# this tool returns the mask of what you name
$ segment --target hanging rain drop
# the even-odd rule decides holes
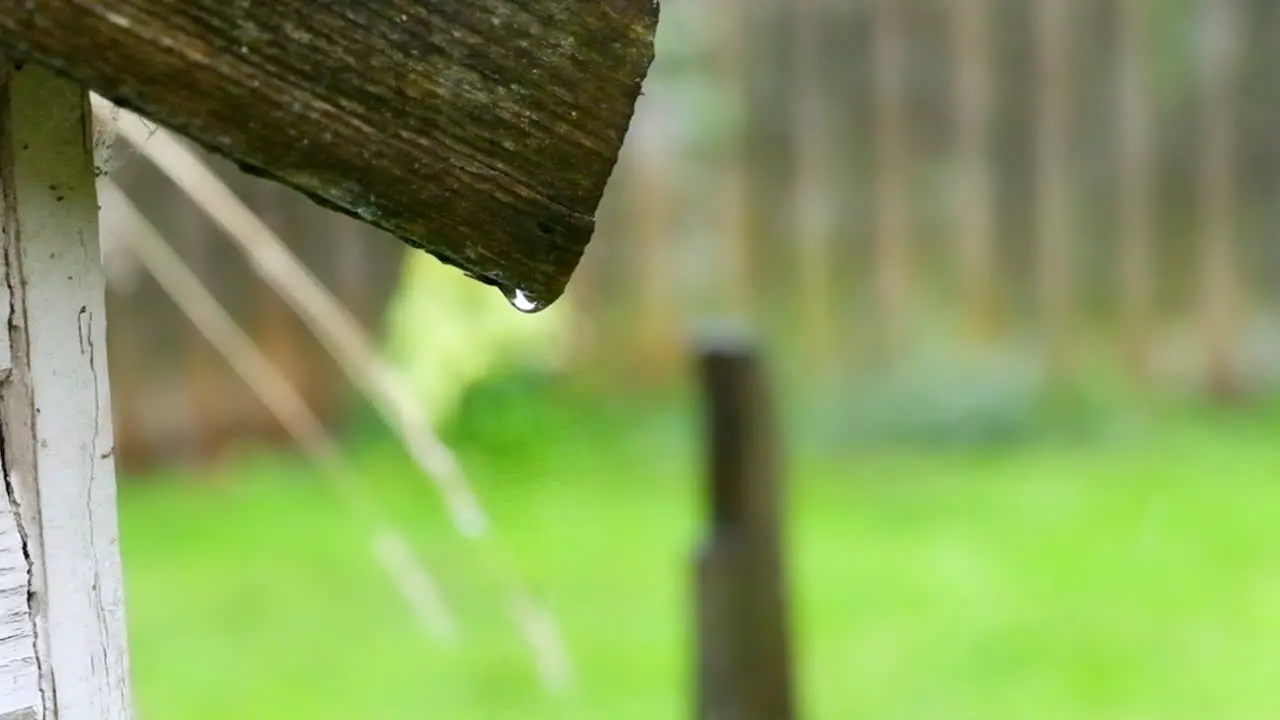
[[[522,290],[516,289],[513,295],[508,298],[511,305],[518,310],[525,313],[532,313],[537,311],[541,308],[538,303],[528,297]]]

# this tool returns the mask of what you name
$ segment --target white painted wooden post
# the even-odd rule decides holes
[[[17,70],[8,60],[0,63],[0,247],[0,310],[7,332],[0,332],[0,450],[5,492],[0,494],[0,720],[121,720],[131,716],[129,689],[105,343],[104,278],[98,247],[91,116],[87,93],[79,86],[31,65]]]

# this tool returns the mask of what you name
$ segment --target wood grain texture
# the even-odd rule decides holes
[[[652,57],[658,10],[655,0],[247,0],[0,0],[0,41],[13,55],[49,65],[116,103],[135,110],[258,173],[294,187],[320,203],[359,218],[493,285],[519,289],[544,306],[560,296],[594,230],[594,215],[614,165]]]
[[[122,583],[118,534],[104,306],[105,280],[97,238],[97,211],[88,96],[82,87],[34,65],[17,72],[0,58],[0,253],[4,256],[2,284],[10,302],[3,304],[12,366],[0,387],[0,461],[6,493],[0,510],[0,604],[6,634],[16,628],[21,642],[0,649],[0,678],[21,683],[15,707],[0,703],[0,718],[43,720],[124,720],[130,716]],[[38,688],[33,697],[25,673],[33,656]]]
[[[0,718],[17,717],[24,712],[34,715],[41,707],[39,665],[36,654],[34,623],[29,602],[30,576],[25,550],[25,541],[19,530],[15,507],[8,493],[0,493]]]

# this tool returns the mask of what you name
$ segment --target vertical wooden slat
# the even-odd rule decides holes
[[[607,291],[608,285],[603,278],[607,257],[602,257],[603,244],[599,241],[612,236],[612,228],[616,227],[611,211],[613,204],[607,194],[599,210],[597,240],[589,244],[572,281],[566,289],[566,296],[571,309],[569,339],[570,346],[566,354],[568,364],[575,378],[597,380],[603,366],[600,350],[607,345],[600,340],[606,326],[603,320],[605,312],[584,311],[583,308],[605,308],[608,301],[614,299]]]
[[[1200,46],[1201,86],[1200,90],[1201,130],[1198,192],[1202,226],[1200,238],[1200,303],[1206,353],[1207,388],[1217,399],[1230,400],[1241,392],[1239,359],[1241,295],[1236,245],[1237,173],[1236,151],[1238,114],[1236,84],[1238,80],[1240,30],[1237,0],[1204,0],[1201,5]]]
[[[212,457],[221,449],[228,424],[228,411],[222,363],[216,352],[207,339],[189,332],[183,332],[177,336],[185,347],[185,364],[183,371],[187,391],[186,396],[191,407],[193,421],[191,443],[200,459]],[[216,230],[206,218],[194,213],[188,215],[187,230],[179,235],[176,244],[186,250],[203,282],[212,286],[214,292],[222,283],[209,281],[221,274],[213,271],[211,258],[217,251]]]
[[[257,210],[294,252],[306,268],[326,287],[363,327],[367,328],[366,298],[372,294],[360,277],[367,277],[382,248],[377,244],[387,238],[359,232],[364,227],[320,207],[295,191],[256,177],[253,182]],[[280,315],[278,321],[289,343],[280,345],[282,367],[293,368],[289,373],[314,411],[330,429],[336,426],[340,409],[351,388],[336,363],[276,291],[271,291]]]
[[[1046,351],[1050,372],[1057,376],[1067,375],[1073,366],[1074,272],[1072,213],[1073,209],[1070,100],[1072,79],[1070,50],[1074,45],[1073,0],[1036,0],[1034,8],[1034,42],[1037,50],[1036,97],[1036,209],[1037,277],[1041,318],[1046,338]]]
[[[195,412],[197,446],[202,457],[217,457],[238,440],[249,439],[251,428],[263,427],[262,423],[269,421],[269,414],[256,395],[227,365],[216,348],[183,321],[181,335],[186,344],[189,364],[186,368],[189,395]],[[189,202],[182,202],[183,212],[169,237],[174,246],[185,250],[184,255],[191,258],[190,265],[216,298],[239,320],[256,316],[261,282],[223,242],[223,230],[202,211]],[[238,194],[247,195],[251,183],[231,163],[198,150],[183,140],[184,146],[201,153]],[[162,186],[171,194],[173,186],[166,182]]]
[[[116,466],[122,470],[146,455],[141,396],[144,386],[154,381],[145,374],[147,358],[142,346],[142,335],[138,332],[140,323],[116,322],[119,318],[127,318],[140,277],[132,267],[135,263],[127,245],[129,222],[116,206],[100,197],[99,229],[107,281],[106,306],[108,315],[113,319],[108,335],[108,352],[112,390]],[[112,272],[113,265],[117,268],[131,268],[126,272]]]
[[[1117,104],[1120,134],[1120,269],[1122,329],[1125,360],[1131,376],[1138,383],[1145,384],[1149,372],[1154,272],[1152,267],[1153,197],[1153,116],[1146,58],[1148,51],[1148,2],[1144,0],[1121,0],[1117,3],[1118,21],[1119,95]]]
[[[718,47],[717,73],[726,88],[733,122],[732,140],[720,168],[720,177],[716,201],[716,225],[721,244],[720,252],[723,290],[718,303],[726,312],[742,317],[752,317],[755,307],[753,296],[753,260],[748,221],[747,149],[745,145],[744,118],[749,111],[747,96],[746,57],[747,35],[751,0],[714,0],[716,25],[720,31],[716,38]]]
[[[1073,205],[1070,130],[1071,49],[1073,32],[1072,0],[1036,0],[1034,8],[1034,41],[1036,49],[1036,193],[1037,282],[1040,312],[1046,341],[1046,356],[1050,372],[1057,376],[1068,374],[1074,362],[1072,340],[1074,313],[1074,256],[1072,250],[1072,209]]]
[[[632,153],[625,158],[632,182],[628,208],[631,214],[628,237],[635,263],[637,276],[639,372],[647,382],[660,382],[670,378],[680,357],[680,346],[675,335],[678,328],[680,273],[672,221],[673,201],[670,185],[674,171],[671,155],[665,148],[668,136],[657,114],[640,115],[643,122],[633,123]],[[642,102],[641,109],[650,107]]]
[[[726,336],[707,342],[701,351],[700,370],[707,405],[709,533],[698,557],[699,684],[698,717],[704,720],[791,720],[795,711],[792,684],[781,536],[782,494],[776,432],[771,414],[773,410],[755,345],[743,338]]]
[[[833,359],[834,321],[831,277],[834,270],[832,254],[832,223],[829,188],[831,176],[828,158],[831,149],[826,115],[831,105],[824,87],[823,27],[827,27],[827,5],[821,0],[800,0],[794,5],[793,69],[795,81],[792,108],[793,149],[795,154],[794,240],[797,258],[796,282],[803,339],[806,351],[819,368],[827,369]]]
[[[956,79],[953,85],[956,129],[956,145],[960,169],[954,196],[960,294],[966,333],[970,339],[982,342],[991,338],[998,324],[995,287],[996,273],[994,204],[994,185],[991,152],[993,86],[992,43],[995,39],[991,29],[993,19],[991,0],[966,0],[951,4]]]
[[[907,67],[905,18],[902,0],[872,0],[873,37],[874,133],[876,148],[875,209],[876,284],[882,330],[883,349],[890,358],[900,352],[910,314],[912,231],[911,223],[909,135],[906,101]]]
[[[336,388],[336,383],[325,383],[320,376],[323,349],[309,337],[287,304],[269,284],[255,277],[252,286],[252,316],[244,319],[243,324],[252,334],[253,340],[274,366],[290,379],[307,405],[323,422],[327,405],[325,388]],[[298,245],[305,245],[306,232],[295,220],[290,203],[292,190],[254,178],[237,178],[244,188],[246,200],[260,218],[297,252]],[[251,424],[246,429],[275,440],[283,440],[286,429],[271,412],[263,412],[255,415]]]
[[[365,331],[374,336],[382,335],[382,314],[398,287],[407,248],[398,240],[356,220],[319,207],[299,193],[282,189],[271,201],[285,208],[287,220],[280,228],[304,265],[329,287]],[[302,355],[310,358],[305,389],[307,398],[318,415],[330,424],[338,422],[340,413],[353,398],[353,388],[337,364],[295,314],[289,315]],[[255,180],[270,187],[268,181]]]

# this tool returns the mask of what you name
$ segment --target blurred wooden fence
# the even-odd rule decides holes
[[[749,0],[669,0],[665,5],[659,56],[602,209],[597,235],[570,289],[578,366],[624,383],[664,383],[685,369],[685,326],[696,312],[715,311],[753,317],[763,327],[782,366],[811,379],[890,369],[922,354],[1015,348],[1063,378],[1111,363],[1142,385],[1188,382],[1222,398],[1280,377],[1280,332],[1274,307],[1280,258],[1280,90],[1280,5],[1269,0]],[[121,460],[128,466],[151,459],[215,453],[233,439],[279,435],[277,424],[149,279],[124,263],[111,263],[111,355]],[[331,359],[202,215],[145,161],[136,160],[117,170],[116,179],[326,418],[336,422],[348,392]],[[404,252],[397,241],[356,241],[371,230],[211,158],[214,166],[368,328],[375,329],[395,284]],[[105,243],[127,228],[104,207]]]
[[[118,460],[126,471],[161,461],[211,457],[238,441],[282,441],[287,435],[275,418],[179,311],[160,286],[129,258],[124,235],[132,231],[126,214],[112,205],[103,206],[101,230],[109,274],[109,361],[111,366]],[[254,273],[234,246],[220,237],[221,230],[164,176],[142,157],[130,157],[111,173],[114,180],[153,223],[208,288],[293,383],[322,420],[332,424],[340,420],[350,394],[349,386],[333,361],[282,300]],[[226,161],[204,155],[211,166],[284,239],[312,273],[351,309],[360,322],[376,335],[383,312],[397,283],[404,251],[402,244],[391,237],[373,238],[375,232],[353,220],[324,209],[289,189],[245,174]],[[119,153],[132,153],[122,142]]]
[[[957,350],[1017,346],[1061,377],[1112,364],[1139,382],[1192,382],[1223,398],[1275,377],[1280,366],[1270,279],[1280,267],[1280,146],[1277,142],[1280,6],[1268,0],[802,0],[672,0],[666,4],[659,57],[608,199],[601,229],[573,291],[591,313],[580,322],[595,351],[591,367],[630,357],[622,379],[679,372],[678,330],[693,312],[728,311],[757,318],[795,367],[844,373],[871,371],[952,342]]]

